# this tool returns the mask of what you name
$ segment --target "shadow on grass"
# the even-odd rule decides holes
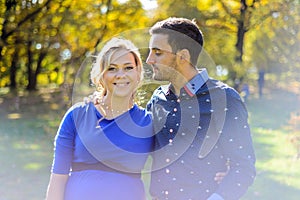
[[[254,184],[249,190],[246,195],[241,199],[244,200],[275,200],[279,199],[294,200],[299,200],[300,195],[300,191],[299,189],[289,185],[283,184],[277,180],[275,180],[271,177],[278,175],[279,174],[263,171],[265,172],[260,172],[258,173]]]
[[[290,113],[295,111],[295,110],[299,109],[300,105],[299,101],[297,98],[296,94],[291,93],[280,90],[273,90],[270,94],[266,95],[261,99],[253,98],[247,103],[247,107],[249,111],[250,117],[250,123],[258,127],[273,129],[278,129],[287,124],[290,117]]]

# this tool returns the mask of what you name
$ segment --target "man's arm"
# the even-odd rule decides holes
[[[223,197],[225,199],[238,199],[242,196],[247,192],[248,188],[253,182],[256,174],[255,163],[255,157],[251,135],[250,128],[248,122],[248,114],[244,104],[241,100],[237,95],[235,91],[229,90],[227,93],[227,102],[226,117],[225,122],[220,139],[218,144],[224,153],[225,158],[227,158],[229,162],[229,169],[227,174],[224,178],[220,183],[216,193]]]

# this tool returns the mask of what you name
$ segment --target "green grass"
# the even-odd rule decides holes
[[[250,116],[250,121],[257,159],[256,168],[257,166],[257,176],[254,183],[250,188],[248,192],[243,199],[247,200],[260,199],[273,199],[281,199],[298,200],[300,196],[300,160],[295,160],[296,151],[295,147],[290,143],[289,138],[290,135],[286,129],[291,112],[293,112],[300,109],[296,94],[274,90],[262,99],[251,99],[247,105]]]
[[[49,178],[51,162],[53,151],[53,137],[59,121],[60,115],[58,111],[50,108],[56,107],[42,99],[36,94],[32,94],[17,98],[13,95],[9,95],[4,98],[0,98],[0,164],[1,168],[0,175],[0,200],[19,200],[21,199],[40,200],[44,199]]]
[[[57,94],[53,94],[45,93],[43,97],[29,94],[22,96],[19,100],[13,96],[7,95],[0,99],[0,163],[1,167],[0,176],[0,200],[18,200],[22,199],[39,200],[44,198],[49,177],[49,172],[52,160],[53,139],[59,122],[65,110],[64,103],[60,100],[50,103],[54,99],[56,99]],[[257,176],[254,183],[242,200],[254,200],[259,199],[266,200],[281,199],[298,200],[300,196],[300,160],[295,159],[296,150],[291,144],[289,140],[289,134],[286,128],[290,113],[300,108],[296,95],[290,93],[279,91],[271,91],[262,100],[255,97],[250,98],[247,104],[250,116],[250,120],[257,159]],[[17,105],[17,99],[21,103]]]
[[[1,156],[0,161],[1,165],[0,180],[1,187],[0,188],[0,200],[11,200],[30,199],[34,200],[43,199],[43,193],[46,187],[47,181],[49,177],[49,167],[50,165],[49,158],[51,150],[50,143],[50,138],[38,132],[34,132],[34,130],[20,125],[20,122],[5,124],[7,128],[3,129],[2,121],[1,119],[0,144],[0,148]],[[15,129],[20,126],[19,130]]]

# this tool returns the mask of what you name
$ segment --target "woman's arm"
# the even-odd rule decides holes
[[[46,200],[64,200],[64,196],[65,188],[69,175],[67,174],[57,174],[51,173],[50,180],[49,182],[46,196]]]

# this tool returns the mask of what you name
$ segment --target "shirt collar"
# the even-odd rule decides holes
[[[199,89],[204,85],[209,78],[207,71],[205,68],[201,68],[203,69],[198,69],[198,74],[196,75],[182,88],[180,93],[182,94],[183,92],[188,94],[190,97],[194,96]],[[170,90],[173,91],[174,91],[174,88],[172,84],[170,84],[168,88],[165,88],[165,94],[169,94]]]
[[[188,95],[190,96],[194,96],[198,90],[202,87],[209,78],[208,74],[206,69],[203,68],[198,70],[198,74],[191,79],[183,88]]]

